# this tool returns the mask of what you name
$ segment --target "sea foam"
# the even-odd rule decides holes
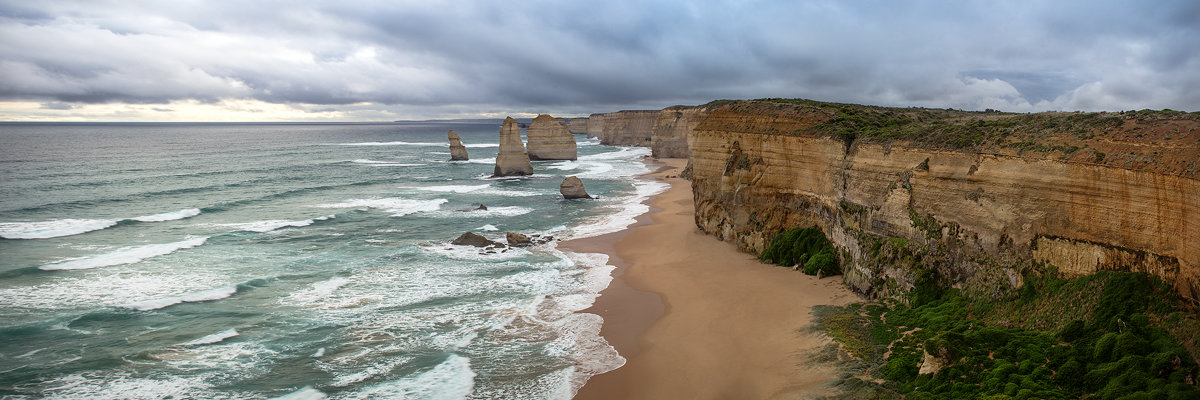
[[[305,386],[297,390],[286,395],[275,397],[268,400],[322,400],[327,398],[327,395],[319,390],[315,389],[310,386]]]
[[[354,393],[349,393],[343,398],[352,399],[399,398],[427,399],[436,400],[458,400],[467,398],[474,389],[474,379],[476,374],[471,368],[469,359],[456,354],[451,354],[446,360],[429,370],[413,377],[374,385]]]
[[[254,221],[245,223],[219,224],[219,226],[231,227],[237,230],[243,231],[264,233],[287,227],[302,227],[310,225],[314,223],[314,219],[297,221],[277,220]]]
[[[173,305],[186,302],[198,302],[209,301],[227,298],[231,296],[237,292],[237,286],[226,286],[213,289],[183,294],[164,298],[147,300],[125,305],[129,308],[141,311],[146,311],[164,308]]]
[[[196,237],[177,242],[124,247],[109,253],[66,261],[58,263],[40,266],[39,269],[46,270],[65,270],[88,269],[135,263],[151,258],[170,254],[178,250],[200,246],[204,244],[208,237]]]
[[[7,239],[39,239],[69,236],[107,228],[115,225],[120,221],[114,220],[82,219],[61,219],[59,220],[32,222],[18,222],[0,223],[0,237]]]
[[[201,210],[197,208],[192,208],[169,212],[123,219],[62,219],[46,221],[26,222],[10,222],[0,223],[0,237],[7,239],[43,239],[75,235],[108,228],[114,226],[123,221],[152,222],[162,222],[189,218],[200,214]]]
[[[367,208],[380,209],[390,213],[394,216],[403,216],[419,212],[436,211],[443,204],[449,201],[445,199],[420,200],[396,198],[381,198],[379,199],[352,199],[338,203],[318,205],[315,207],[326,208]]]
[[[201,210],[197,208],[192,208],[190,209],[186,209],[163,213],[150,215],[131,218],[131,220],[142,222],[160,222],[183,219],[192,217],[201,214]]]
[[[350,162],[357,164],[362,164],[370,166],[383,167],[403,167],[422,166],[426,164],[412,163],[403,163],[388,161],[380,161],[365,159],[357,159]]]
[[[182,346],[193,346],[217,343],[239,335],[238,331],[234,328],[215,333],[180,344]]]

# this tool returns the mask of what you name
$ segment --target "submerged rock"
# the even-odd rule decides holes
[[[528,155],[531,160],[577,160],[577,146],[573,136],[562,122],[547,114],[541,114],[533,120],[527,131],[528,145]]]
[[[592,197],[587,193],[581,180],[575,176],[569,176],[563,180],[560,186],[560,193],[567,199],[576,199],[580,198],[591,199]]]
[[[516,247],[523,247],[532,245],[533,243],[528,237],[522,234],[514,232],[506,232],[506,239],[509,245]]]
[[[479,207],[472,209],[463,209],[457,210],[460,212],[464,212],[483,211],[487,211],[488,209],[485,204],[480,204]]]
[[[524,176],[533,174],[531,162],[520,137],[520,127],[515,119],[508,117],[504,122],[500,131],[499,140],[499,152],[496,159],[493,177],[514,176]]]
[[[448,130],[448,137],[451,156],[451,161],[465,161],[469,159],[465,146],[461,142],[459,135],[454,130]]]
[[[467,245],[477,247],[485,247],[498,245],[499,243],[490,240],[480,235],[470,232],[465,232],[452,242],[452,244],[457,245]]]

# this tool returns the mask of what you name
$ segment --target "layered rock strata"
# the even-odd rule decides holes
[[[588,131],[589,118],[585,117],[581,118],[572,118],[567,121],[567,127],[568,131],[572,134],[577,134],[586,135]]]
[[[1024,269],[1051,266],[1070,277],[1102,270],[1133,270],[1159,275],[1185,297],[1197,300],[1200,289],[1200,187],[1196,160],[1200,160],[1200,117],[1146,119],[1136,115],[1106,115],[1099,128],[1062,128],[1062,124],[1095,116],[1052,115],[1020,117],[1033,123],[1015,126],[1011,137],[1060,137],[1071,146],[1009,140],[988,129],[977,132],[988,142],[957,148],[907,140],[868,140],[854,134],[825,134],[823,129],[833,123],[860,123],[845,109],[748,102],[710,107],[692,131],[689,144],[697,227],[758,255],[777,232],[793,227],[817,225],[839,249],[846,284],[868,295],[897,297],[927,280],[983,294],[994,294],[1004,287],[1020,287]],[[1006,126],[998,115],[945,116],[940,123]],[[856,132],[878,129],[879,138],[903,133],[898,129],[863,127]],[[935,127],[930,136],[949,130]]]
[[[602,138],[604,126],[604,114],[592,114],[588,117],[586,134],[588,138]]]
[[[651,146],[652,156],[662,158],[690,158],[690,153],[688,146],[689,133],[702,121],[707,109],[703,107],[673,106],[661,111],[655,121],[651,131]]]
[[[661,110],[627,110],[605,114],[603,118],[603,132],[601,138],[601,143],[606,145],[625,146],[636,146],[649,147],[651,143],[651,132]]]
[[[528,155],[531,160],[577,160],[577,147],[574,137],[563,124],[548,114],[541,114],[533,120],[526,133],[528,142]]]
[[[459,135],[454,131],[449,129],[448,134],[449,145],[451,156],[450,161],[467,161],[469,158],[465,147],[461,142]]]
[[[508,116],[504,121],[499,136],[499,151],[495,162],[494,177],[531,175],[533,171],[529,156],[526,152],[520,136],[520,128],[517,121]]]

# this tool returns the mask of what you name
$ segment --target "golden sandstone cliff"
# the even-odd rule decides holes
[[[898,109],[789,100],[716,102],[704,106],[667,108],[657,116],[652,143],[661,157],[680,157],[680,143],[688,145],[698,228],[758,255],[777,232],[794,227],[819,226],[840,250],[846,284],[870,296],[897,296],[928,280],[987,296],[1020,285],[1024,270],[1051,266],[1070,276],[1108,269],[1149,272],[1172,282],[1180,294],[1195,301],[1200,292],[1200,114],[1165,111],[1019,114],[920,109]]]
[[[661,111],[657,110],[627,110],[603,114],[601,143],[606,145],[629,146],[648,146],[651,142],[651,131]]]
[[[577,147],[574,137],[563,123],[548,114],[541,114],[533,120],[526,132],[527,140],[527,153],[530,160],[577,160]]]

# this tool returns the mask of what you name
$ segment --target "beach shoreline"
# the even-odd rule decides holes
[[[563,250],[606,254],[614,267],[612,282],[586,311],[604,317],[601,334],[627,361],[623,367],[593,377],[577,392],[575,399],[752,398],[801,398],[830,393],[829,383],[837,377],[828,366],[807,365],[807,357],[830,341],[810,331],[812,306],[823,304],[843,305],[858,299],[835,278],[821,280],[788,269],[760,263],[756,258],[699,231],[695,226],[690,182],[679,177],[687,161],[682,159],[661,159],[663,166],[645,176],[670,184],[667,190],[650,198],[650,210],[629,227],[619,232],[562,242]]]

